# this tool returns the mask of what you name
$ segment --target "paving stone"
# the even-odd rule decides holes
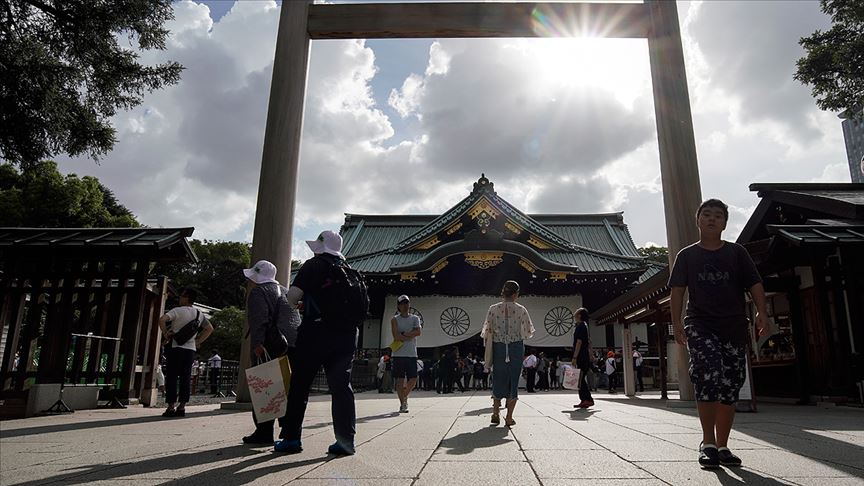
[[[293,486],[410,486],[414,480],[408,479],[377,478],[375,479],[296,479],[287,484]]]
[[[753,450],[744,455],[740,455],[747,466],[754,469],[774,476],[791,478],[800,477],[842,477],[852,475],[858,475],[864,477],[864,469],[853,469],[845,466],[826,463],[786,451],[780,450]]]
[[[504,486],[524,486],[541,485],[527,462],[521,462],[511,463],[504,466],[499,462],[474,462],[469,464],[446,462],[433,462],[427,464],[413,486],[471,485],[483,486],[487,485]]]
[[[372,450],[368,452],[361,447],[355,455],[333,459],[303,475],[302,478],[329,479],[352,478],[362,479],[367,478],[415,478],[432,455],[432,450],[393,450],[386,452]]]
[[[584,450],[570,451],[525,451],[526,455],[540,478],[568,478],[572,479],[607,478],[651,478],[651,475],[615,455],[614,453],[602,450]]]
[[[631,462],[646,461],[691,461],[696,457],[696,453],[693,449],[689,449],[673,444],[663,444],[656,441],[619,441],[599,440],[600,445],[612,451],[624,459]]]
[[[741,485],[774,486],[795,484],[787,480],[783,480],[746,467],[738,468],[723,468],[716,470],[702,470],[695,458],[689,462],[645,462],[637,464],[658,478],[671,484],[677,485],[712,486],[716,485],[725,486],[741,484]]]

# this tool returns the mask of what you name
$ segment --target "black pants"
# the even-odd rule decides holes
[[[287,403],[287,414],[281,422],[282,430],[279,437],[290,440],[300,440],[311,385],[319,369],[323,364],[331,396],[331,412],[335,435],[338,441],[353,445],[356,421],[354,394],[351,385],[351,370],[357,342],[357,332],[337,332],[323,323],[310,323],[299,326],[295,355],[294,366]]]
[[[617,385],[617,375],[618,374],[614,373],[606,376],[608,376],[608,389],[610,392],[615,390],[615,389]]]
[[[193,350],[177,347],[172,347],[168,350],[167,357],[166,398],[166,402],[169,404],[177,403],[178,399],[177,393],[179,379],[179,403],[188,403],[190,396],[191,374],[191,369],[195,354]]]
[[[220,380],[221,368],[210,368],[211,378],[210,376],[211,382],[211,394],[216,395],[219,391],[219,384]]]
[[[536,379],[536,368],[526,368],[526,389],[528,393],[533,393]]]
[[[254,434],[257,437],[263,437],[268,439],[272,439],[275,419],[263,422],[258,421],[253,408],[253,422],[256,428]],[[293,373],[295,362],[294,354],[295,348],[290,348],[286,354]],[[279,419],[280,426],[284,427],[284,416]],[[216,372],[218,377],[218,368]],[[252,353],[253,359],[255,355]]]
[[[548,372],[545,370],[541,371],[539,371],[538,389],[542,390],[548,390],[549,388],[548,377]]]
[[[635,367],[635,371],[637,386],[638,384],[638,389],[640,392],[644,392],[644,386],[642,372],[642,368],[640,365],[639,367]]]
[[[580,376],[579,397],[581,401],[588,401],[593,402],[593,398],[591,394],[590,389],[587,382],[587,376],[590,372],[590,362],[586,361],[587,362],[579,363],[577,361],[577,366],[580,371]]]

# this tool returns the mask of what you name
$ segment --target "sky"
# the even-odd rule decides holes
[[[293,256],[304,260],[311,255],[303,240],[314,239],[322,229],[338,229],[347,214],[441,214],[467,195],[483,172],[500,195],[527,213],[589,213],[622,211],[636,245],[665,245],[666,239],[647,41],[639,39],[424,39],[420,40],[329,40],[312,42],[299,173]],[[279,11],[277,2],[264,0],[185,2],[177,2],[167,49],[141,54],[142,63],[176,60],[186,66],[179,84],[147,95],[141,105],[114,118],[118,141],[113,151],[98,162],[85,158],[57,157],[62,172],[97,176],[144,224],[154,227],[195,227],[194,238],[251,242]],[[850,182],[840,122],[835,113],[819,111],[807,88],[793,79],[795,61],[803,55],[797,39],[831,25],[816,1],[678,2],[703,198],[719,197],[731,206],[726,239],[734,241],[759,200],[747,187],[754,182]]]

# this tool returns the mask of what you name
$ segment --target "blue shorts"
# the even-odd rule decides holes
[[[394,380],[402,378],[412,379],[418,377],[417,368],[417,358],[411,357],[397,357],[392,357],[392,376]]]
[[[510,399],[518,399],[518,384],[522,368],[522,360],[524,356],[524,341],[518,341],[507,344],[500,342],[493,342],[493,354],[492,391],[493,397],[497,399],[505,398]],[[510,361],[506,362],[507,351],[509,347],[509,353]]]
[[[703,329],[698,329],[692,325],[686,327],[687,345],[690,356],[689,367],[689,374],[694,387],[696,401],[706,402],[719,402],[726,405],[734,404],[738,400],[739,392],[745,381],[746,373],[746,355],[747,351],[744,345],[721,339],[712,333]]]

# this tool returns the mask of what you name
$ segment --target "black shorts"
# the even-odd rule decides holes
[[[687,345],[690,356],[689,374],[694,387],[696,401],[719,402],[726,405],[734,404],[738,400],[739,392],[745,381],[746,367],[746,355],[747,351],[744,345],[721,339],[710,332],[691,325],[686,327]]]
[[[408,379],[417,378],[418,375],[417,370],[417,358],[411,357],[397,357],[392,357],[392,375],[393,379],[406,378]]]

